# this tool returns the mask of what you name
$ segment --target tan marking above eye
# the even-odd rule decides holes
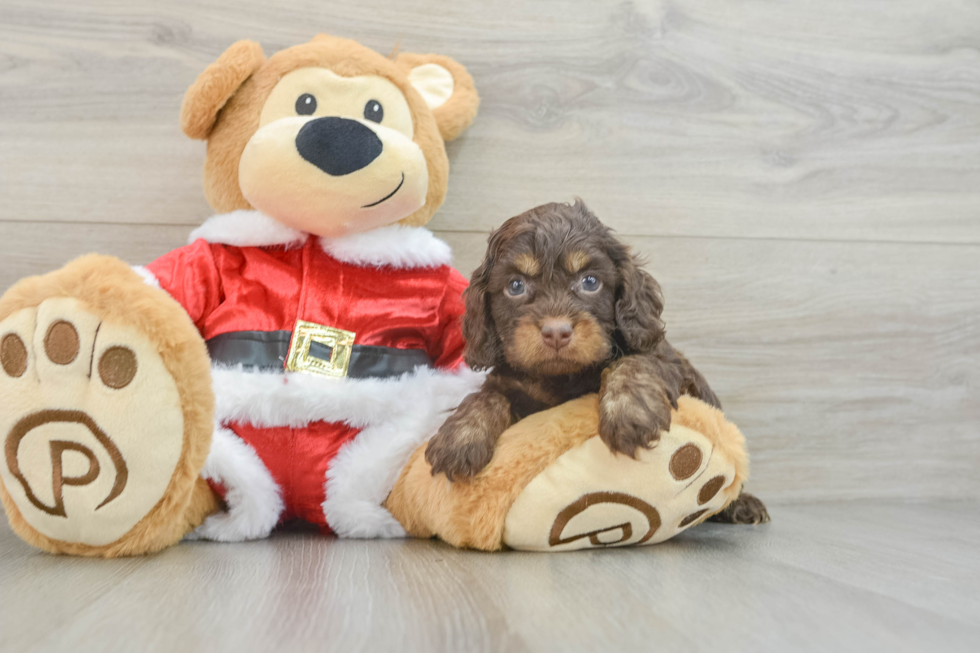
[[[564,266],[567,271],[573,274],[578,272],[586,267],[590,262],[590,257],[585,252],[579,251],[572,251],[564,257]]]
[[[7,374],[12,377],[17,378],[23,375],[27,368],[28,354],[26,347],[22,339],[16,334],[8,333],[0,341],[0,365]]]
[[[295,70],[283,76],[274,88],[265,102],[260,117],[260,128],[279,119],[298,117],[308,119],[329,116],[335,116],[365,121],[364,111],[367,103],[373,101],[379,103],[384,110],[381,125],[395,130],[412,139],[414,135],[414,126],[410,109],[403,93],[392,81],[379,76],[343,77],[325,68],[309,67]],[[306,94],[314,96],[316,109],[311,115],[298,116],[296,112],[296,100]]]
[[[115,346],[106,350],[100,358],[98,369],[100,377],[105,385],[114,389],[122,389],[131,383],[136,374],[138,368],[136,356],[130,349],[120,346]]]
[[[672,476],[677,480],[684,480],[691,477],[698,469],[701,464],[703,456],[701,450],[694,444],[688,443],[678,449],[672,456],[669,465],[669,470]]]
[[[66,321],[60,320],[50,324],[44,340],[44,348],[49,359],[54,363],[60,365],[68,365],[75,360],[79,352],[79,336],[74,326]]]
[[[515,268],[525,275],[533,277],[540,273],[540,263],[532,254],[524,253],[517,256],[514,261]]]

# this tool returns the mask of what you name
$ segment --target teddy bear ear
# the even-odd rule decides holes
[[[195,139],[206,139],[214,126],[219,111],[238,89],[266,60],[260,45],[254,41],[242,40],[233,44],[213,63],[204,70],[185,94],[181,111],[181,129],[189,137]]]
[[[405,71],[411,84],[422,96],[432,111],[443,139],[449,141],[460,135],[472,122],[476,115],[479,104],[479,98],[472,78],[462,65],[448,57],[439,55],[423,55],[411,53],[401,53],[395,63]]]

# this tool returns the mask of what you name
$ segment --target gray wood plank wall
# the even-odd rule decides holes
[[[455,247],[459,269],[468,275],[480,258],[488,229],[535,204],[579,196],[644,254],[666,291],[669,337],[701,367],[749,439],[754,461],[752,488],[772,501],[880,498],[980,497],[980,76],[980,4],[969,0],[676,1],[664,2],[422,0],[418,2],[294,0],[289,1],[0,0],[0,286],[55,267],[80,254],[100,250],[139,264],[182,244],[191,228],[210,214],[199,185],[204,145],[181,136],[177,118],[183,90],[235,39],[255,38],[271,53],[324,31],[351,37],[386,53],[393,49],[446,53],[470,67],[484,100],[474,128],[449,148],[452,167],[449,199],[430,226]]]

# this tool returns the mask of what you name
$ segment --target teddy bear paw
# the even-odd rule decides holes
[[[703,521],[723,508],[739,491],[733,486],[736,476],[735,465],[702,434],[675,424],[652,449],[640,449],[635,459],[611,452],[597,436],[564,453],[526,486],[507,514],[503,542],[514,549],[553,551],[660,543]]]
[[[0,436],[4,442],[0,473],[3,485],[23,519],[43,536],[58,541],[99,547],[115,541],[131,530],[163,498],[180,460],[184,444],[184,419],[177,387],[153,344],[131,329],[102,320],[74,298],[55,297],[14,313],[0,323]]]

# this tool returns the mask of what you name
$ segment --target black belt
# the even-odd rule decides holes
[[[243,331],[226,333],[207,340],[206,344],[212,362],[218,364],[284,371],[284,365],[288,355],[292,336],[292,331]],[[346,376],[352,378],[383,378],[399,376],[420,367],[431,367],[432,363],[425,351],[418,349],[400,349],[387,347],[363,345],[352,345],[350,361]],[[311,342],[309,352],[311,357],[327,361],[331,360],[332,348],[319,342]]]

